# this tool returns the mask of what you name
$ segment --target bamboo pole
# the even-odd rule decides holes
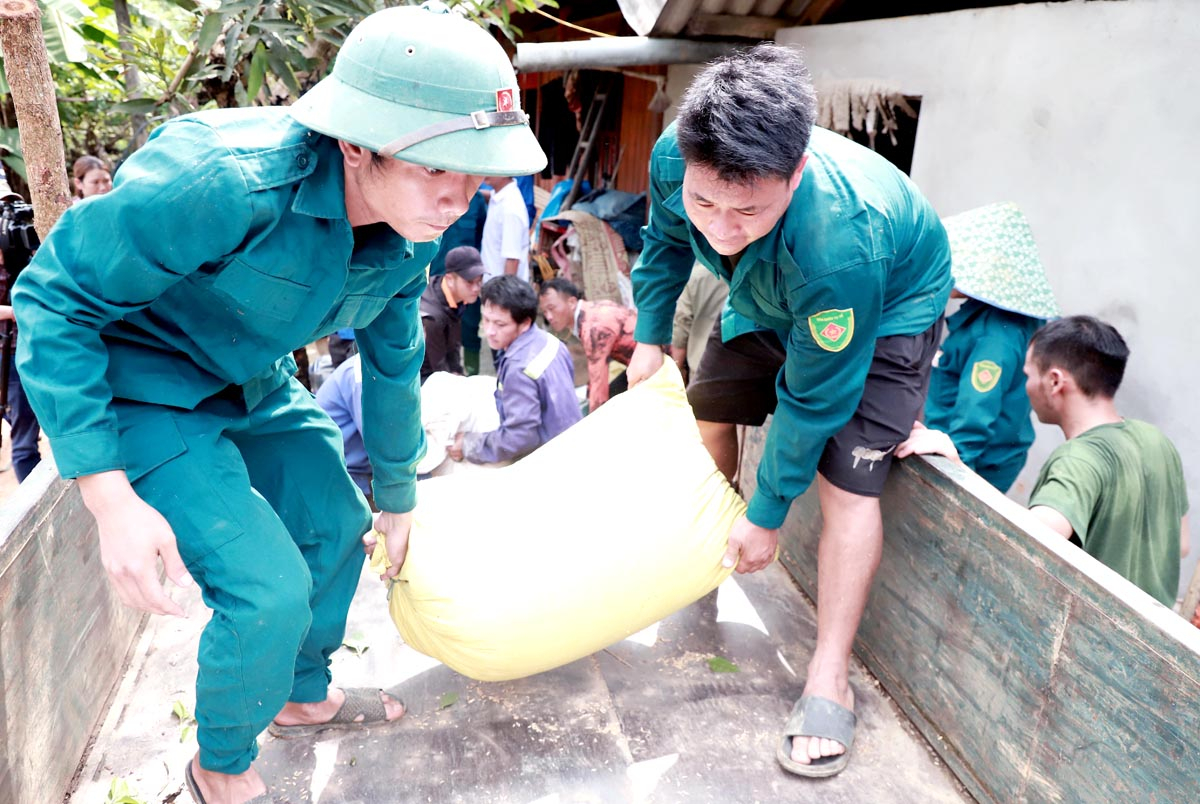
[[[0,48],[16,111],[17,121],[39,236],[44,239],[53,225],[72,202],[67,182],[62,131],[55,98],[55,90],[41,26],[41,13],[35,0],[0,0]]]

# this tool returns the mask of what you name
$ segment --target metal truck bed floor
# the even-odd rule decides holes
[[[365,571],[350,616],[347,640],[367,646],[359,655],[343,647],[334,658],[334,683],[381,685],[407,702],[409,713],[397,724],[359,732],[330,731],[317,738],[282,740],[263,735],[258,766],[281,800],[330,804],[412,802],[548,804],[583,802],[828,802],[959,802],[972,800],[857,661],[851,679],[858,702],[859,730],[849,769],[831,780],[807,780],[784,773],[773,759],[779,732],[800,690],[815,631],[814,611],[784,569],[775,565],[754,576],[736,576],[714,593],[635,637],[560,669],[510,683],[483,683],[470,680],[404,646],[386,612],[384,586]],[[144,804],[190,800],[181,783],[184,765],[195,750],[194,730],[181,742],[181,726],[171,711],[177,699],[192,709],[196,641],[207,614],[197,595],[185,597],[190,619],[151,618],[70,800],[79,804],[104,801],[114,777],[126,781]],[[739,672],[714,673],[707,661],[714,656],[734,662]]]

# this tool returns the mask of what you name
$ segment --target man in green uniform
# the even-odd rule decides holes
[[[465,211],[484,174],[534,173],[546,161],[519,107],[516,77],[502,48],[483,29],[441,9],[403,7],[371,14],[348,37],[331,74],[290,108],[256,108],[201,113],[169,122],[123,165],[112,193],[69,209],[16,286],[15,311],[27,341],[20,367],[64,478],[77,478],[84,501],[97,520],[103,563],[123,603],[155,614],[183,613],[158,582],[158,559],[175,584],[197,583],[213,614],[200,641],[196,712],[200,750],[185,772],[193,797],[211,802],[267,801],[264,783],[252,766],[258,733],[300,734],[399,718],[404,706],[378,690],[344,691],[330,686],[329,658],[340,644],[366,547],[373,547],[371,512],[343,466],[339,431],[294,378],[290,351],[344,326],[356,328],[363,368],[364,438],[374,472],[374,495],[395,573],[403,560],[415,497],[415,466],[424,451],[419,405],[419,372],[423,354],[418,302],[440,234]]]
[[[645,248],[632,275],[639,318],[634,338],[638,341],[628,372],[631,385],[652,374],[663,362],[662,344],[670,341],[674,307],[696,261],[730,284],[728,304],[687,391],[709,451],[728,477],[737,470],[737,424],[758,425],[774,412],[748,513],[732,529],[726,564],[746,573],[762,569],[774,559],[778,533],[793,499],[805,491],[817,473],[824,522],[818,557],[818,635],[804,690],[781,739],[777,758],[788,771],[809,776],[830,776],[846,766],[856,723],[848,677],[850,650],[881,553],[882,525],[878,499],[894,447],[905,438],[923,407],[930,369],[951,284],[949,250],[943,226],[932,207],[901,172],[872,152],[830,132],[813,128],[816,104],[807,70],[793,50],[762,45],[712,64],[696,78],[682,102],[677,122],[661,136],[652,154],[650,222],[644,231]]]
[[[1012,203],[999,203],[964,212],[944,220],[951,247],[955,289],[952,296],[966,299],[960,308],[947,319],[948,334],[935,360],[925,412],[927,426],[948,433],[964,463],[1001,491],[1007,491],[1023,467],[1035,434],[1022,369],[1029,340],[1040,326],[1060,313],[1039,259],[1031,228],[1019,209]]]
[[[1187,554],[1189,541],[1186,488],[1179,453],[1161,431],[1147,423],[1120,416],[1113,399],[1121,383],[1129,353],[1123,338],[1114,327],[1089,316],[1074,316],[1056,320],[1034,333],[1024,366],[1028,396],[1039,421],[1059,426],[1067,441],[1054,450],[1042,468],[1029,501],[1032,514],[1168,607],[1175,604],[1181,556]],[[954,446],[943,432],[918,426],[896,455],[937,453],[958,460]]]

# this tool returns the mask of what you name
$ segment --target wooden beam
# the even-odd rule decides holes
[[[552,42],[571,41],[590,38],[590,34],[579,31],[566,25],[560,25],[540,15],[532,14],[525,14],[513,22],[527,32],[520,37],[520,42]],[[567,22],[605,34],[618,35],[624,30],[629,30],[625,25],[625,20],[618,11],[584,19],[570,19],[562,9],[547,8],[546,12]],[[526,20],[544,22],[548,26],[535,30],[528,29],[520,23]]]
[[[717,36],[735,38],[766,40],[774,39],[776,32],[781,28],[795,26],[795,21],[773,17],[728,15],[720,14],[697,14],[688,23],[685,30],[689,36]]]
[[[797,24],[800,25],[812,25],[817,24],[827,15],[841,6],[844,0],[812,0],[801,16]]]

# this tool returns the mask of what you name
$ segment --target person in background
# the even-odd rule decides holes
[[[198,751],[181,770],[192,799],[222,804],[276,800],[254,766],[263,729],[283,738],[381,726],[404,715],[404,702],[377,688],[346,689],[332,684],[331,659],[340,646],[365,559],[384,535],[393,579],[403,566],[416,498],[416,466],[424,452],[419,383],[423,339],[418,308],[439,236],[466,210],[484,175],[538,172],[546,160],[516,100],[520,94],[510,59],[490,33],[437,3],[383,9],[364,18],[347,37],[329,74],[290,106],[208,110],[167,121],[123,164],[112,192],[69,207],[15,286],[13,305],[25,338],[18,359],[28,395],[50,439],[60,474],[76,480],[84,504],[96,519],[101,557],[115,592],[127,606],[157,614],[185,614],[162,586],[159,567],[179,587],[196,583],[212,612],[199,643],[196,706]],[[363,440],[372,465],[376,518],[344,467],[341,434],[294,375],[292,351],[347,326],[355,329],[362,369]]]
[[[697,262],[677,302],[673,324],[670,354],[678,366],[684,379],[687,384],[697,371],[709,337],[720,337],[719,325],[722,311],[728,295],[728,285],[700,263]]]
[[[444,233],[438,252],[430,265],[430,276],[445,272],[445,257],[451,250],[460,246],[470,246],[478,250],[481,246],[488,205],[488,193],[484,191],[485,183],[472,198],[467,212]],[[460,324],[461,340],[463,347],[463,369],[468,376],[479,373],[479,358],[482,342],[479,334],[480,318],[480,304],[477,298],[473,303],[467,304],[463,307]]]
[[[1066,441],[1054,450],[1041,469],[1029,500],[1029,509],[1039,520],[1170,608],[1175,602],[1179,581],[1180,559],[1189,552],[1188,502],[1180,455],[1164,434],[1151,424],[1120,416],[1113,399],[1122,381],[1129,354],[1125,341],[1114,327],[1091,316],[1071,316],[1047,324],[1033,335],[1024,365],[1028,397],[1040,421],[1060,427]],[[948,434],[916,424],[909,439],[896,450],[897,457],[934,453],[961,460]]]
[[[483,280],[484,270],[478,250],[471,246],[460,246],[447,253],[444,262],[445,273],[431,277],[427,288],[420,299],[420,311],[425,337],[425,355],[421,370],[422,384],[432,373],[440,371],[463,375],[461,342],[462,336],[461,319],[464,307],[478,300]]]
[[[15,321],[13,309],[10,305],[0,305],[0,326],[11,327],[12,332],[8,346],[9,354],[3,357],[9,364],[7,403],[3,416],[10,426],[9,435],[12,467],[19,484],[24,481],[41,460],[39,441],[41,430],[37,417],[27,399],[16,363],[15,352],[17,346],[15,324],[6,323]],[[0,252],[0,270],[5,266],[5,257]]]
[[[362,380],[362,367],[360,355],[354,354],[343,361],[321,385],[315,395],[316,402],[338,428],[342,436],[344,461],[349,475],[374,510],[371,486],[372,478],[372,469],[363,437]]]
[[[497,354],[497,376],[496,405],[500,418],[500,427],[486,433],[460,433],[447,451],[452,459],[479,464],[513,461],[525,456],[582,419],[573,384],[574,366],[568,350],[560,340],[536,326],[537,296],[531,285],[515,276],[507,275],[494,278],[485,283],[481,293],[483,330],[489,345]]]
[[[594,412],[613,395],[623,392],[628,386],[623,372],[615,379],[610,380],[610,360],[627,366],[635,345],[633,334],[637,319],[637,311],[610,301],[586,301],[577,287],[566,278],[554,278],[542,284],[539,295],[541,310],[552,330],[563,332],[570,331],[582,344],[588,371],[588,412]]]
[[[112,181],[111,172],[107,164],[99,158],[91,155],[86,155],[77,159],[73,164],[72,172],[75,197],[81,199],[104,194],[112,190]]]
[[[1035,435],[1022,367],[1030,338],[1048,319],[1057,318],[1060,312],[1040,261],[1030,225],[1015,204],[999,203],[972,210],[944,219],[951,248],[955,289],[951,296],[966,300],[947,320],[948,333],[934,361],[925,409],[925,425],[948,433],[962,461],[995,487],[1007,492],[1023,467]]]
[[[487,279],[505,275],[514,275],[526,282],[530,281],[529,257],[530,245],[530,220],[518,186],[511,177],[493,177],[488,180],[495,189],[490,199],[480,248]]]
[[[793,48],[766,43],[715,61],[698,74],[684,96],[675,122],[660,136],[651,155],[649,224],[642,230],[645,245],[632,276],[638,317],[635,352],[627,370],[631,387],[655,373],[665,358],[660,344],[670,342],[675,306],[697,260],[730,286],[720,339],[711,338],[688,393],[705,445],[726,478],[738,472],[738,425],[759,426],[772,414],[748,511],[734,523],[724,564],[745,573],[763,570],[776,556],[778,533],[794,500],[816,480],[823,522],[818,553],[817,637],[803,689],[777,745],[776,759],[786,771],[805,776],[832,776],[846,767],[857,723],[849,677],[850,651],[882,553],[883,527],[879,498],[895,446],[905,439],[922,410],[951,285],[949,250],[943,226],[933,207],[902,172],[873,151],[814,125],[816,98],[806,66]]]
[[[534,195],[535,181],[534,175],[515,176],[513,181],[517,184],[526,207],[528,217],[531,222],[535,219],[536,215],[535,194]]]

